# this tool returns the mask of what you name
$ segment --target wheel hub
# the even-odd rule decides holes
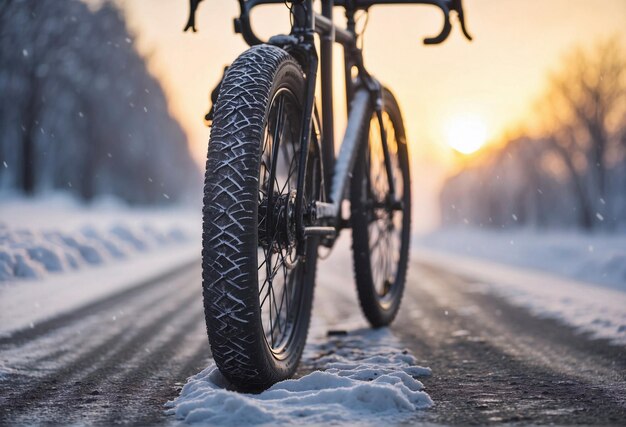
[[[260,244],[270,248],[276,252],[291,247],[295,242],[296,233],[295,218],[295,205],[296,193],[293,189],[290,194],[281,195],[275,194],[271,201],[266,197],[260,202],[258,216],[259,214],[259,222],[258,235]]]

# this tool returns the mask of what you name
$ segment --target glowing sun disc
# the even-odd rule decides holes
[[[474,117],[458,117],[448,122],[445,129],[446,137],[446,141],[449,146],[455,150],[464,154],[470,154],[478,150],[485,144],[487,136],[487,130],[483,121]]]

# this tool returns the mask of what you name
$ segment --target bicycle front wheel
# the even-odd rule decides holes
[[[369,123],[369,136],[366,148],[360,153],[354,169],[351,185],[351,214],[354,264],[359,300],[364,314],[372,326],[379,327],[390,325],[398,312],[404,289],[407,268],[410,239],[411,204],[409,160],[404,126],[399,106],[390,91],[383,89],[383,103],[382,124],[374,113]],[[395,191],[395,200],[391,200],[390,188],[381,138],[381,124],[384,128],[389,152],[393,183]]]
[[[297,178],[299,171],[301,121],[305,90],[304,74],[294,59],[283,49],[261,44],[246,51],[229,68],[222,83],[216,105],[209,147],[205,181],[203,219],[203,289],[206,324],[213,357],[220,371],[241,391],[258,391],[292,375],[297,367],[306,340],[311,308],[317,256],[317,241],[311,237],[305,242],[305,256],[296,256],[296,243],[294,203],[297,196]],[[318,197],[321,180],[319,158],[312,142],[305,174],[304,197],[308,202]]]

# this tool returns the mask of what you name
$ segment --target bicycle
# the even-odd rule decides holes
[[[464,35],[471,40],[466,30],[461,0],[322,0],[321,14],[313,12],[313,0],[239,0],[240,16],[234,20],[235,29],[251,47],[229,66],[212,94],[212,107],[206,117],[211,127],[206,167],[203,204],[202,264],[203,296],[207,330],[213,357],[221,373],[240,391],[259,391],[293,375],[299,362],[308,332],[319,247],[332,248],[341,230],[351,227],[353,256],[359,301],[365,317],[374,328],[391,324],[398,311],[404,288],[409,252],[411,204],[409,162],[405,130],[400,109],[391,91],[381,85],[364,67],[362,51],[357,44],[355,14],[381,4],[427,4],[440,7],[445,21],[440,35],[424,39],[425,44],[441,44],[451,32],[450,11],[456,11]],[[332,51],[334,42],[343,45],[348,121],[339,153],[335,157],[333,111]],[[285,3],[289,7],[292,26],[290,34],[274,36],[264,43],[251,29],[250,12],[256,5]],[[333,25],[333,5],[345,9],[346,29]],[[190,0],[190,13],[186,28],[195,31],[195,13],[200,0]],[[314,98],[319,65],[321,77],[321,118]],[[343,200],[350,200],[350,216],[345,218],[341,208]],[[321,37],[319,58],[313,35]]]

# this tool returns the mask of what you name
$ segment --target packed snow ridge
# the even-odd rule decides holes
[[[91,266],[97,266],[128,258],[160,248],[165,248],[184,243],[191,238],[190,232],[172,221],[165,221],[161,218],[152,218],[144,211],[129,208],[110,201],[87,207],[66,196],[57,195],[39,200],[12,199],[3,201],[0,211],[0,281],[13,281],[21,279],[42,279],[53,273],[73,272]]]
[[[0,281],[18,278],[41,278],[50,273],[78,270],[88,265],[98,265],[113,260],[125,258],[135,252],[143,252],[155,247],[184,242],[186,238],[180,229],[159,230],[147,224],[139,228],[133,228],[120,223],[108,229],[100,230],[92,226],[86,226],[73,233],[54,230],[39,232],[23,229],[12,229],[0,223]]]
[[[316,341],[308,345],[301,364],[301,369],[312,372],[298,378],[280,382],[260,394],[244,394],[235,392],[213,363],[201,372],[190,378],[177,399],[167,403],[167,413],[186,423],[198,423],[216,425],[242,425],[247,424],[266,425],[287,424],[291,425],[340,423],[351,424],[355,423],[364,424],[397,423],[406,421],[415,416],[415,411],[433,406],[432,399],[423,391],[423,385],[416,377],[430,375],[430,369],[417,366],[415,358],[400,346],[399,340],[387,329],[372,330],[360,329],[346,334]]]

